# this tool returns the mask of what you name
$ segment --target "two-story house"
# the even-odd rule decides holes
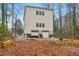
[[[50,9],[39,7],[26,6],[25,8],[24,15],[24,35],[27,37],[35,37],[48,38],[52,36],[53,36],[53,13],[51,9]]]

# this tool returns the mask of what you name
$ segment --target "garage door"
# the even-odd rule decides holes
[[[47,32],[42,32],[43,39],[44,38],[49,38],[49,33]]]
[[[39,36],[38,32],[32,32],[31,35],[34,36]]]

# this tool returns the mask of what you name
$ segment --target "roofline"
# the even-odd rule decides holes
[[[25,6],[26,9],[26,7],[35,8],[41,9],[50,10],[54,10],[52,9],[45,8],[41,7],[31,6]]]

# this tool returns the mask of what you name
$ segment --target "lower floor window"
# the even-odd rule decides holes
[[[45,27],[45,24],[43,23],[36,23],[36,27]]]

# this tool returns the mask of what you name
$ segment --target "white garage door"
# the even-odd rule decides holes
[[[49,33],[47,32],[42,32],[43,39],[44,38],[49,38]]]
[[[38,32],[32,32],[31,35],[34,36],[38,36],[39,35]]]

